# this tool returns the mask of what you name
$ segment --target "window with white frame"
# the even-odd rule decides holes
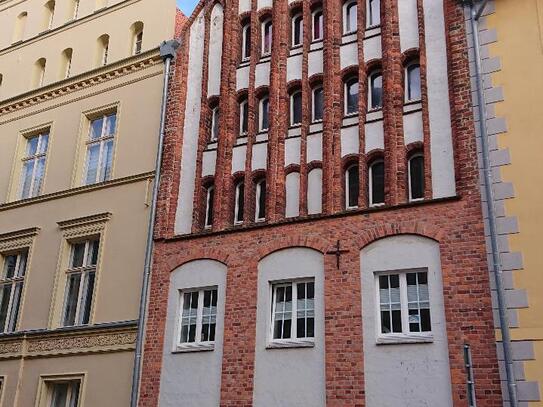
[[[272,28],[273,30],[272,22],[271,18],[266,20],[262,23],[262,56],[266,56],[270,54],[271,54],[272,48]]]
[[[368,105],[371,110],[377,110],[382,108],[383,104],[383,85],[382,74],[379,70],[370,74],[369,78],[368,101]]]
[[[110,39],[109,35],[105,34],[101,36],[97,39],[98,45],[98,66],[103,66],[107,65],[108,61],[109,53],[109,43]]]
[[[72,18],[73,20],[77,19],[79,11],[80,4],[80,0],[72,0],[72,10],[73,10],[72,14]]]
[[[344,3],[343,9],[343,33],[344,35],[352,33],[357,31],[357,11],[358,9],[357,4],[357,0],[351,0]]]
[[[324,17],[322,9],[319,8],[313,12],[312,17],[312,41],[322,41],[324,37]]]
[[[367,28],[374,27],[380,25],[380,16],[381,12],[380,7],[380,0],[367,0]]]
[[[421,84],[420,69],[420,65],[418,61],[413,61],[406,66],[405,71],[405,98],[406,102],[412,101],[416,101],[421,99]]]
[[[44,406],[49,407],[80,407],[80,398],[81,380],[56,380],[54,381],[48,381],[46,385],[47,387],[47,394],[46,398],[47,400]]]
[[[2,256],[3,262],[2,273],[0,277],[0,333],[14,332],[17,328],[22,294],[27,264],[27,250],[20,251]]]
[[[425,191],[424,158],[423,153],[416,153],[410,158],[408,162],[409,184],[409,198],[411,201],[415,200],[419,200],[424,198]]]
[[[369,167],[369,202],[370,206],[382,205],[385,201],[385,168],[383,160],[375,160]]]
[[[259,131],[265,131],[269,129],[269,97],[270,96],[266,95],[260,99],[259,104]]]
[[[349,78],[345,81],[344,89],[345,95],[345,115],[352,115],[358,113],[359,101],[358,102],[359,96],[359,88],[358,77],[354,76]]]
[[[236,184],[235,189],[235,194],[234,217],[234,224],[239,224],[243,223],[244,217],[244,183],[245,182],[241,181]]]
[[[144,24],[141,22],[137,22],[132,25],[131,29],[132,35],[132,44],[133,42],[132,50],[134,55],[139,55],[142,51],[143,42],[144,28]]]
[[[345,195],[346,209],[353,209],[358,207],[359,191],[359,168],[357,164],[354,164],[349,166],[345,172]]]
[[[303,43],[303,17],[302,13],[299,13],[292,17],[292,47],[296,47],[302,45]]]
[[[37,196],[41,193],[41,190],[45,173],[46,158],[49,141],[49,131],[48,129],[26,139],[26,150],[22,161],[21,186],[20,199],[26,199]]]
[[[91,309],[93,300],[99,250],[99,239],[90,239],[85,241],[75,242],[70,245],[71,250],[69,264],[66,274],[67,278],[66,284],[64,306],[62,321],[62,326],[77,326],[89,324],[91,313]]]
[[[286,282],[276,283],[272,284],[272,305],[271,328],[271,341],[276,342],[298,340],[313,340],[315,335],[315,285],[314,280],[306,280],[304,281]]]
[[[210,138],[210,142],[215,142],[218,140],[219,132],[219,127],[220,113],[219,106],[216,106],[212,108],[211,117],[211,127]]]
[[[242,28],[242,61],[246,61],[250,59],[251,53],[251,27],[250,22],[247,22]]]
[[[301,90],[297,90],[291,93],[290,100],[290,120],[291,126],[295,126],[301,124],[302,120],[302,94]]]
[[[215,287],[211,288],[206,288],[181,291],[178,342],[178,347],[190,347],[196,345],[213,345],[215,340],[217,317],[217,299],[218,289]]]
[[[245,135],[248,133],[249,115],[249,107],[247,99],[244,99],[240,102],[239,107],[239,121],[240,135]]]
[[[87,149],[87,154],[84,181],[84,185],[88,185],[109,180],[111,176],[112,164],[114,145],[114,140],[117,124],[117,118],[116,113],[107,113],[90,120],[90,129],[88,139],[86,143]]]
[[[376,275],[379,306],[379,326],[381,335],[396,334],[426,333],[431,331],[430,304],[428,282],[428,271],[417,271],[415,272],[407,272]]]
[[[262,179],[256,183],[255,198],[255,221],[258,222],[264,221],[266,216],[266,180]]]
[[[214,208],[213,210],[214,203],[214,199],[215,189],[213,185],[211,185],[206,188],[205,194],[206,192],[206,201],[205,214],[204,227],[207,228],[211,228],[213,224]]]
[[[312,121],[315,122],[322,121],[323,119],[324,90],[322,85],[316,85],[312,90]]]

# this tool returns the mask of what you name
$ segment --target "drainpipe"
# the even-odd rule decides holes
[[[164,41],[160,46],[160,54],[164,62],[163,94],[162,95],[159,140],[155,165],[156,169],[153,186],[153,192],[148,227],[142,288],[139,307],[139,312],[138,327],[132,383],[131,400],[130,407],[137,407],[138,401],[141,370],[146,318],[148,299],[152,263],[154,228],[156,217],[156,208],[161,172],[165,127],[169,81],[171,72],[171,63],[175,59],[176,51],[180,44],[177,40]]]
[[[490,162],[490,155],[488,142],[486,106],[482,73],[481,52],[479,38],[479,20],[489,0],[484,0],[476,6],[472,1],[469,5],[475,61],[479,119],[479,127],[481,138],[484,180],[490,237],[494,275],[496,288],[496,293],[505,366],[508,393],[511,407],[518,407],[516,384],[513,363],[507,306],[503,281],[503,273],[499,251],[494,193],[492,186],[492,172]]]

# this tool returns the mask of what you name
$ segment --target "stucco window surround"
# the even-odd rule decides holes
[[[92,292],[92,297],[89,303],[88,322],[83,325],[93,325],[96,303],[99,294],[100,278],[103,272],[103,255],[106,245],[106,235],[108,222],[111,218],[112,214],[107,212],[80,218],[58,222],[57,224],[62,233],[62,241],[59,253],[58,265],[53,292],[53,300],[49,322],[49,328],[52,329],[64,326],[64,322],[68,285],[68,280],[70,273],[73,249],[74,245],[80,243],[92,240],[97,242],[98,246],[98,250],[96,254],[96,259],[93,263],[94,274]],[[79,308],[78,313],[82,312]]]
[[[87,373],[64,373],[66,374],[44,375],[40,375],[35,407],[49,407],[54,406],[79,407],[84,405],[85,388],[87,377]],[[64,404],[60,404],[62,400],[65,400]]]

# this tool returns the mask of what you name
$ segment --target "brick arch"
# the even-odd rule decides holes
[[[229,266],[229,255],[218,249],[206,249],[205,252],[199,250],[195,252],[186,254],[185,253],[181,254],[174,255],[169,257],[166,263],[166,268],[169,275],[178,268],[190,262],[198,260],[213,260],[219,262],[223,264],[227,267]]]
[[[398,224],[388,224],[363,231],[354,243],[354,246],[362,250],[363,248],[376,241],[385,238],[400,235],[416,235],[434,240],[439,243],[443,240],[442,232],[439,227],[428,223],[414,221]]]
[[[325,240],[321,239],[304,236],[296,236],[291,236],[285,239],[278,240],[263,247],[258,249],[256,256],[259,262],[265,257],[280,250],[291,248],[307,248],[312,249],[324,254],[327,249],[331,244]]]

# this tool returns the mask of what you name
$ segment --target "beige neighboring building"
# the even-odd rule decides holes
[[[129,406],[138,314],[151,195],[159,130],[164,65],[158,47],[162,41],[173,38],[176,12],[175,0],[0,0],[0,393],[0,407],[118,407]]]

